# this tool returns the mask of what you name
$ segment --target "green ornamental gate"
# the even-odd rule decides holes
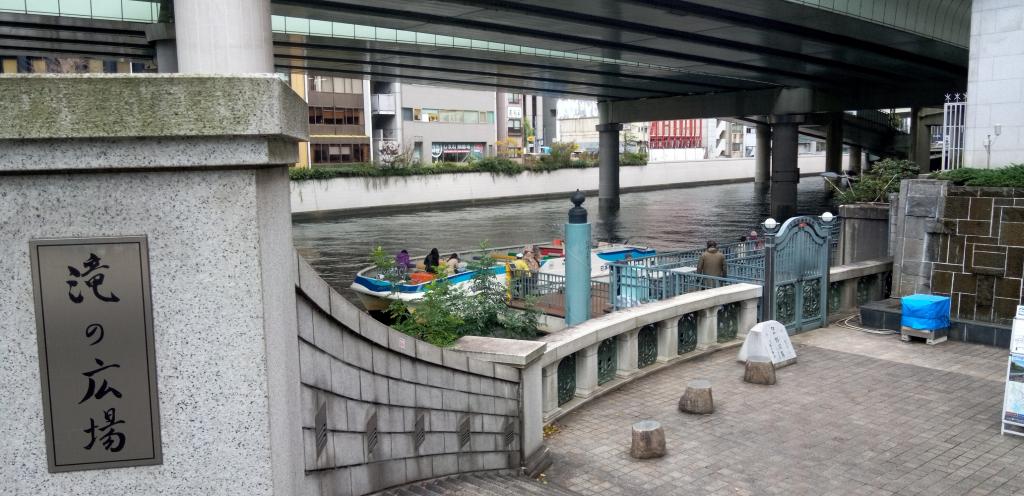
[[[819,218],[804,216],[791,218],[784,223],[775,236],[772,260],[772,297],[773,319],[785,325],[790,334],[822,327],[826,322],[828,306],[828,283],[830,226]]]

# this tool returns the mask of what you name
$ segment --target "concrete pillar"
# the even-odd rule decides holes
[[[146,35],[147,41],[153,45],[155,50],[155,60],[157,67],[159,73],[174,73],[178,71],[178,64],[177,47],[175,37],[175,26],[171,23],[158,23],[147,25],[144,30]]]
[[[178,70],[183,73],[227,74],[248,73],[274,73],[272,42],[270,0],[174,0],[175,27],[177,44]]]
[[[18,420],[5,417],[3,458],[19,464],[0,464],[6,494],[119,494],[130,483],[133,493],[302,495],[304,474],[296,319],[295,257],[291,240],[288,165],[295,161],[295,141],[305,138],[307,106],[275,77],[155,77],[57,75],[47,78],[0,77],[0,148],[0,209],[7,218],[32,218],[13,229],[0,229],[0,250],[12,259],[0,281],[0,308],[4,308],[5,345],[20,352],[5,353],[0,395],[34,424],[32,428],[7,428]],[[29,249],[30,239],[145,235],[150,251],[143,262],[150,272],[152,326],[155,330],[156,382],[160,406],[159,423],[164,455],[160,465],[49,474],[43,439],[43,404],[40,398],[36,323]],[[127,319],[138,308],[120,291],[121,302],[106,312],[61,316],[71,322],[101,317]],[[110,324],[104,346],[117,333],[143,332],[138,321],[126,320]],[[212,462],[221,474],[242,474],[246,477],[210,477]],[[120,412],[117,417],[131,424],[140,413]],[[105,287],[119,284],[117,273],[107,273]],[[225,107],[247,117],[243,121],[224,114]],[[187,410],[175,407],[179,398],[190,398]],[[132,375],[147,373],[121,361]],[[53,363],[66,372],[70,364]],[[104,255],[103,263],[119,268]],[[118,456],[101,449],[102,456]]]
[[[635,373],[638,369],[638,337],[639,329],[635,329],[618,335],[616,344],[617,354],[617,377],[626,377]]]
[[[771,166],[771,130],[769,125],[765,124],[758,124],[756,127],[755,169],[755,184],[766,185],[770,184]]]
[[[711,345],[717,343],[717,318],[718,306],[714,306],[699,311],[697,326],[697,349],[702,350],[706,349]]]
[[[752,327],[758,323],[758,299],[746,300],[741,302],[741,307],[738,319],[737,339],[744,340],[747,334]]]
[[[523,368],[521,375],[522,401],[522,459],[524,460],[543,446],[543,391],[542,368],[539,358]]]
[[[841,281],[840,286],[840,312],[848,312],[857,308],[857,278],[852,278]]]
[[[594,344],[581,350],[576,353],[576,396],[585,398],[590,396],[598,388],[598,354],[599,344]]]
[[[842,174],[843,170],[842,165],[843,133],[843,113],[839,112],[835,112],[830,114],[829,122],[826,131],[826,171]]]
[[[619,133],[623,128],[622,124],[615,123],[600,124],[596,127],[599,134],[599,210],[618,210],[620,205],[619,190]]]
[[[921,116],[922,108],[916,107],[911,110],[910,123],[910,137],[911,141],[910,160],[916,163],[923,174],[930,170],[930,134],[927,126],[923,125],[921,121]]]
[[[967,96],[964,162],[966,167],[1003,167],[1013,163],[1024,163],[1024,79],[1024,43],[1020,43],[1024,36],[1024,6],[1018,1],[994,0],[972,0],[971,5],[971,25],[969,55],[969,69],[967,73]],[[998,123],[1000,129],[997,136],[996,129]]]
[[[798,146],[798,126],[800,120],[787,116],[779,117],[773,125],[772,134],[772,145],[771,208],[771,214],[780,224],[796,214],[797,204],[797,185],[799,181],[799,170],[797,166]]]
[[[508,108],[507,97],[507,93],[499,89],[496,93],[496,110],[495,115],[496,131],[496,138],[500,145],[495,146],[505,148],[508,137],[507,106]]]
[[[861,174],[863,152],[861,146],[850,145],[849,150],[849,157],[848,161],[850,170],[852,174],[857,175]]]
[[[658,352],[657,361],[663,363],[677,356],[678,356],[678,331],[677,324],[680,317],[675,317],[670,319],[657,323],[657,348]]]
[[[573,326],[589,319],[591,314],[591,224],[587,222],[587,210],[581,206],[586,196],[578,189],[572,196],[571,200],[574,205],[569,211],[568,222],[564,225],[565,241],[565,322],[567,326]]]
[[[541,119],[543,122],[543,146],[550,146],[557,140],[557,103],[558,99],[553,97],[543,97],[541,104]]]
[[[548,418],[558,407],[558,369],[559,361],[556,361],[542,368],[542,396],[543,414],[544,418]]]

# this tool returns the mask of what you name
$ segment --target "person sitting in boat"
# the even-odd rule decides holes
[[[440,257],[439,252],[437,248],[433,248],[429,253],[424,259],[424,267],[425,271],[432,273],[436,273],[440,264]]]
[[[447,275],[453,275],[459,272],[459,268],[461,261],[457,253],[454,253],[447,259],[445,269]]]
[[[531,273],[535,273],[539,271],[540,267],[540,264],[536,255],[533,250],[526,250],[523,255],[523,259],[528,269]]]
[[[512,294],[513,298],[522,298],[526,296],[526,285],[531,273],[530,268],[525,259],[524,253],[517,253],[515,260],[510,263],[508,273],[512,283]]]
[[[409,269],[416,266],[411,262],[409,253],[405,248],[396,254],[395,259],[395,266],[397,270],[401,273],[405,273]]]

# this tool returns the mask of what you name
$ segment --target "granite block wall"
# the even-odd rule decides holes
[[[897,225],[901,235],[896,242],[899,295],[927,292],[951,296],[951,316],[961,319],[1001,323],[1007,323],[1013,318],[1017,305],[1022,304],[1022,279],[1024,275],[1024,189],[955,186],[944,181],[914,180],[905,182],[902,188]]]
[[[328,287],[303,260],[298,260],[297,308],[301,399],[301,419],[304,453],[306,495],[361,495],[409,482],[463,472],[487,470],[517,469],[520,465],[519,436],[520,427],[519,369],[470,358],[461,352],[437,348],[380,324]]]

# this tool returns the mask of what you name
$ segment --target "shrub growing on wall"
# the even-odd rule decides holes
[[[869,171],[862,174],[852,187],[837,194],[835,200],[837,204],[845,204],[863,202],[887,202],[889,194],[899,192],[901,179],[915,178],[921,173],[918,165],[912,161],[887,158],[876,162]]]
[[[994,169],[986,169],[964,168],[934,173],[930,176],[935,179],[948,180],[959,185],[993,187],[1013,187],[1024,188],[1024,164],[1013,164],[1007,167]]]

